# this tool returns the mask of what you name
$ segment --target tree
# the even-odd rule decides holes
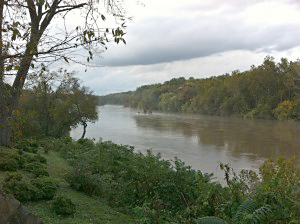
[[[125,28],[124,23],[127,19],[121,6],[118,1],[112,0],[24,0],[1,0],[0,3],[0,125],[0,145],[10,145],[10,139],[12,131],[10,122],[13,118],[13,112],[16,108],[25,82],[30,69],[35,69],[40,63],[44,63],[39,68],[44,69],[46,65],[61,60],[66,62],[73,61],[82,63],[72,56],[75,51],[83,49],[88,50],[87,63],[92,59],[94,53],[100,53],[106,49],[106,43],[110,41],[111,36],[117,44],[122,40],[125,44],[123,28]],[[116,28],[99,28],[100,20],[105,21],[106,17],[102,13],[113,16],[120,25]],[[72,13],[77,11],[81,16],[81,20],[76,24],[71,22]],[[5,84],[5,77],[8,75],[14,75],[14,80],[12,86]]]
[[[72,127],[83,125],[84,129],[82,137],[83,139],[85,135],[88,122],[94,122],[98,119],[97,106],[97,99],[87,87],[81,85],[79,79],[75,78],[73,73],[68,72],[65,70],[59,69],[58,71],[50,72],[48,71],[37,74],[31,75],[29,88],[26,89],[21,96],[18,117],[16,117],[18,124],[16,124],[21,135],[28,137],[42,137],[46,136],[59,137],[68,135]]]
[[[74,79],[71,79],[71,86],[70,90],[67,94],[67,102],[66,104],[72,106],[69,110],[69,117],[72,118],[72,122],[71,127],[75,127],[79,124],[83,126],[83,133],[81,137],[82,138],[84,138],[86,133],[87,124],[88,122],[92,122],[92,123],[98,120],[97,103],[97,98],[93,94],[88,88],[84,86],[80,86],[79,80],[75,78],[76,79],[72,78]]]

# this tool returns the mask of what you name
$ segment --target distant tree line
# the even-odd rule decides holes
[[[161,84],[157,84],[141,86],[134,91],[112,94],[98,98],[101,105],[106,104],[119,104],[139,109],[145,112],[150,112],[154,110],[169,112],[182,112],[212,115],[228,116],[235,115],[250,118],[257,118],[285,120],[289,119],[300,120],[300,60],[294,61],[289,61],[283,57],[279,63],[275,62],[273,57],[267,56],[261,65],[257,66],[253,66],[246,72],[234,71],[230,74],[221,75],[203,79],[196,79],[192,78],[186,79],[182,77],[178,78],[174,78]]]

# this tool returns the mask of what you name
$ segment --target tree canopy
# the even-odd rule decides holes
[[[11,128],[10,121],[14,119],[12,115],[18,104],[19,98],[30,69],[45,69],[46,66],[60,60],[68,63],[72,61],[82,64],[89,63],[95,53],[100,53],[106,49],[106,43],[110,41],[121,42],[127,43],[123,40],[125,23],[129,19],[125,15],[125,11],[122,6],[122,2],[113,0],[33,0],[19,1],[21,0],[4,0],[0,2],[0,119],[0,144],[9,145],[9,141],[11,134]],[[79,50],[83,53],[83,49],[87,51],[84,62],[74,54]],[[111,23],[105,23],[108,16],[114,17],[116,23],[112,25]],[[13,83],[11,86],[5,83],[5,77],[13,77]]]
[[[32,74],[28,85],[21,96],[18,110],[15,111],[15,119],[13,123],[15,128],[13,136],[18,140],[18,138],[25,137],[57,137],[68,136],[71,129],[80,125],[84,127],[82,138],[84,138],[86,132],[87,122],[96,122],[98,118],[97,103],[97,99],[89,89],[81,84],[79,79],[75,78],[74,73],[62,69],[52,72],[46,71],[36,74]]]
[[[244,72],[234,71],[230,74],[221,75],[203,79],[195,79],[191,78],[187,80],[182,77],[173,79],[162,84],[156,84],[139,87],[134,91],[109,95],[99,98],[101,104],[109,103],[120,104],[148,111],[159,110],[167,112],[182,112],[229,116],[232,115],[242,116],[250,118],[270,118],[282,120],[291,119],[300,120],[300,78],[299,74],[300,68],[300,60],[292,61],[282,58],[280,62],[276,63],[273,58],[268,56],[260,66],[252,66],[250,70]]]

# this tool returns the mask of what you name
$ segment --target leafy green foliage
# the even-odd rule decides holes
[[[55,182],[55,181],[48,177],[42,176],[43,177],[38,177],[31,181],[31,184],[38,189],[39,189],[38,196],[33,200],[50,200],[54,197],[58,186],[57,185]]]
[[[29,201],[48,200],[52,199],[56,192],[58,186],[53,179],[49,177],[49,174],[45,165],[47,162],[46,158],[42,156],[38,153],[29,153],[23,150],[21,150],[32,146],[32,142],[28,141],[26,145],[25,140],[22,144],[21,149],[17,150],[13,149],[9,149],[1,150],[0,154],[1,158],[0,167],[0,171],[16,171],[7,173],[2,184],[2,189],[7,192],[12,194],[18,199],[23,202]],[[36,149],[40,149],[39,144],[35,141],[34,146]]]
[[[293,112],[293,108],[294,106],[292,101],[286,100],[277,105],[277,107],[273,110],[276,118],[279,120],[285,120],[292,119]]]
[[[233,219],[233,222],[237,224],[250,223],[262,223],[267,219],[265,218],[269,217],[272,212],[271,207],[271,205],[266,204],[261,207],[257,208],[257,204],[254,200],[248,199],[241,204],[237,210],[237,211]]]
[[[57,188],[57,185],[51,178],[47,177],[37,177],[39,178],[29,180],[22,177],[24,176],[19,173],[9,173],[11,174],[7,174],[2,187],[7,193],[11,193],[12,194],[19,200],[23,202],[29,201],[46,200],[51,200],[54,196],[56,192]]]
[[[160,155],[153,155],[150,151],[145,155],[134,152],[134,147],[114,144],[110,142],[100,142],[96,143],[87,139],[81,139],[76,142],[66,138],[64,139],[56,139],[42,142],[43,146],[55,151],[60,151],[63,157],[69,162],[73,169],[67,176],[67,180],[72,188],[92,196],[98,196],[103,199],[112,207],[116,207],[121,211],[138,216],[140,218],[138,223],[199,223],[202,217],[211,217],[207,222],[220,221],[231,223],[288,223],[299,219],[299,186],[299,168],[295,160],[288,160],[280,158],[275,161],[269,160],[262,165],[259,174],[246,170],[236,173],[227,164],[219,164],[225,172],[226,187],[211,181],[212,176],[195,171],[178,159],[168,161],[161,159]]]
[[[12,171],[23,170],[34,173],[38,173],[42,174],[47,175],[44,165],[47,161],[44,157],[39,154],[35,154],[27,153],[22,150],[17,151],[13,150],[8,150],[0,152],[1,159],[0,162],[0,170],[5,171]]]
[[[19,167],[17,160],[14,158],[3,158],[2,156],[0,163],[0,170],[5,171],[16,171]]]
[[[229,165],[220,163],[221,168],[225,173],[226,186],[211,181],[212,175],[193,170],[178,159],[170,161],[161,159],[160,155],[153,155],[150,151],[145,155],[135,152],[133,147],[115,144],[111,142],[100,142],[96,143],[88,139],[81,139],[73,142],[69,137],[59,139],[45,139],[35,142],[39,151],[46,147],[49,153],[61,154],[70,164],[70,171],[66,178],[72,188],[85,193],[93,198],[99,198],[118,210],[138,217],[135,223],[230,223],[234,224],[265,223],[297,223],[300,218],[300,168],[295,158],[290,159],[280,158],[265,161],[257,175],[254,171],[243,170],[239,173],[235,173]],[[4,178],[2,189],[24,202],[44,200],[51,200],[55,195],[58,187],[51,177],[35,174],[35,170],[45,166],[46,159],[38,153],[34,154],[18,150],[7,151],[3,150],[0,155],[6,158],[11,158],[16,166],[17,172],[11,172]],[[58,210],[57,214],[64,215],[72,214],[74,206],[66,198],[60,199],[56,198],[55,202]]]
[[[201,196],[204,198],[207,189],[199,190],[202,185],[210,185],[208,178],[200,172],[195,171],[178,159],[176,159],[172,162],[161,159],[160,155],[153,155],[150,151],[145,155],[133,152],[133,147],[118,145],[108,142],[100,142],[93,145],[90,141],[81,141],[66,145],[63,149],[63,154],[71,163],[74,169],[68,178],[71,187],[77,190],[82,191],[90,195],[98,195],[105,199],[111,206],[121,208],[125,210],[132,208],[139,212],[144,211],[154,219],[162,219],[170,214],[178,214],[182,212],[186,209],[198,203],[197,198]]]
[[[32,139],[23,139],[19,141],[18,141],[15,146],[15,148],[22,150],[26,152],[37,153],[38,149],[38,145],[36,141]]]
[[[23,170],[30,172],[36,176],[36,177],[43,176],[49,176],[49,174],[46,169],[41,163],[37,162],[30,162],[32,163],[27,163],[24,168]]]
[[[24,180],[22,175],[18,173],[14,173],[10,174],[7,174],[2,185],[4,185],[2,187],[5,192],[13,194],[17,199],[23,202],[28,201],[35,197],[37,190],[36,188],[35,188],[29,183]]]
[[[236,201],[235,212],[227,213],[226,216],[230,215],[233,219],[234,223],[288,223],[299,219],[299,207],[296,205],[299,200],[299,194],[295,193],[299,187],[299,175],[300,169],[298,164],[294,158],[288,160],[280,156],[277,160],[266,160],[260,168],[260,175],[256,176],[250,175],[238,175],[231,171],[230,166],[224,166],[226,181],[234,197],[230,201]],[[255,182],[254,186],[248,185],[249,182],[254,178]]]
[[[52,72],[46,70],[30,76],[30,88],[27,88],[22,95],[20,101],[20,108],[16,116],[15,129],[18,130],[20,142],[17,147],[21,148],[25,151],[29,151],[33,152],[37,150],[34,145],[30,145],[26,143],[22,144],[22,136],[39,138],[52,136],[53,137],[58,137],[67,136],[72,128],[79,125],[83,125],[85,133],[88,122],[95,122],[98,118],[97,106],[96,99],[86,86],[81,86],[80,81],[74,77],[74,73],[70,73],[65,70],[59,69],[58,71]]]
[[[71,199],[61,196],[60,197],[56,197],[52,203],[52,207],[54,211],[57,215],[67,216],[74,215],[76,211],[76,206],[72,201]]]
[[[66,175],[72,168],[67,161],[63,159],[57,151],[61,150],[64,145],[71,143],[70,138],[57,139],[53,139],[43,139],[37,142],[38,146],[38,153],[36,154],[29,153],[19,150],[4,148],[0,147],[0,162],[6,161],[7,156],[14,158],[22,159],[22,163],[21,167],[24,167],[33,160],[41,153],[40,157],[47,161],[47,170],[51,178],[50,179],[59,184],[56,191],[56,195],[71,199],[76,205],[76,214],[68,216],[56,215],[55,211],[52,209],[52,200],[48,201],[41,199],[33,201],[26,197],[30,194],[20,194],[25,198],[24,205],[33,213],[37,216],[45,223],[51,223],[55,224],[62,223],[66,224],[89,223],[135,223],[135,216],[132,214],[126,215],[116,209],[112,208],[99,197],[93,195],[92,197],[76,191],[69,187],[64,178]],[[20,168],[16,173],[9,172],[11,174],[17,174],[21,175],[22,179],[20,186],[20,188],[25,185],[21,183],[29,184],[36,179],[35,175]],[[4,191],[3,186],[4,180],[7,176],[7,171],[0,170],[0,191]],[[45,147],[47,147],[47,153],[44,155]],[[38,190],[35,187],[34,190]],[[82,140],[84,142],[88,142],[86,141]],[[36,162],[40,160],[35,160]]]

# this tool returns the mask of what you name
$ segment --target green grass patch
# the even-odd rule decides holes
[[[68,217],[60,216],[56,215],[53,210],[51,201],[33,203],[33,202],[25,204],[33,213],[42,219],[45,223],[52,224],[90,224],[98,224],[109,223],[113,224],[122,223],[133,223],[134,219],[127,215],[121,213],[113,209],[96,197],[91,197],[84,194],[76,191],[69,188],[60,188],[56,195],[67,197],[72,199],[72,201],[76,206],[76,213],[72,216]]]
[[[57,197],[62,196],[68,198],[70,198],[76,207],[76,213],[73,215],[68,217],[62,216],[56,214],[52,205],[54,200],[47,200],[26,202],[24,204],[31,212],[39,217],[45,224],[81,224],[113,223],[132,223],[135,219],[127,215],[121,213],[107,205],[100,197],[91,197],[83,193],[71,189],[65,179],[68,174],[72,169],[72,168],[65,159],[61,157],[59,152],[50,151],[46,154],[41,150],[41,156],[47,160],[46,165],[43,159],[39,162],[34,160],[35,164],[44,164],[49,175],[58,185],[58,188],[56,192]],[[16,166],[14,173],[20,174],[26,182],[35,179],[35,174],[26,170],[26,166],[29,164],[27,159],[21,167]],[[20,155],[20,150],[12,149],[1,147],[0,150],[0,162],[5,162],[4,158],[12,157],[13,158]],[[10,171],[0,170],[0,182],[2,186],[8,173],[13,173]],[[22,152],[22,156],[29,158],[38,158],[35,153]]]

